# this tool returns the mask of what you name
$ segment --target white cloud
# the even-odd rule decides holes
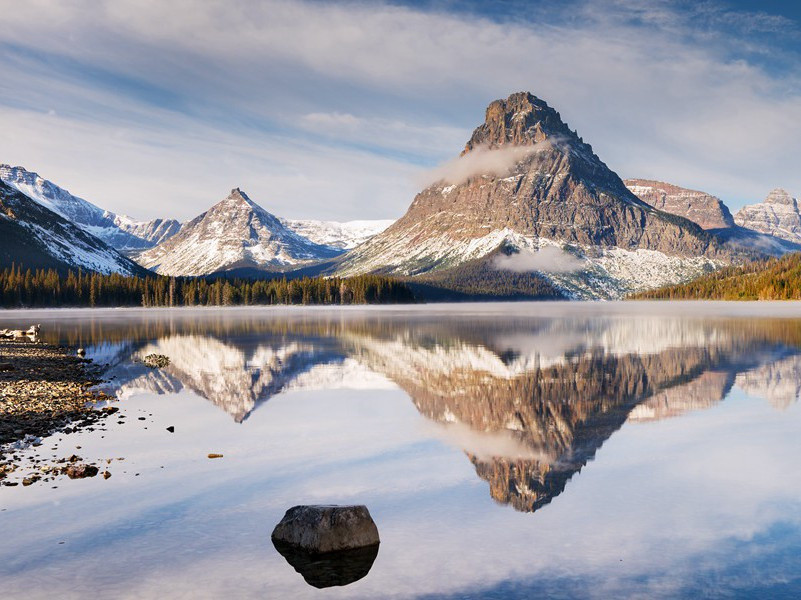
[[[709,3],[683,11],[670,2],[588,2],[571,5],[571,17],[551,7],[534,21],[495,22],[480,17],[373,3],[270,2],[209,0],[201,8],[188,0],[165,3],[30,0],[4,9],[0,29],[0,127],[0,161],[20,163],[58,181],[64,175],[71,187],[89,190],[83,195],[109,208],[153,217],[167,206],[178,216],[191,216],[198,205],[247,179],[279,214],[344,218],[398,216],[413,199],[415,174],[458,153],[489,100],[527,89],[553,104],[620,176],[647,176],[707,191],[723,198],[734,209],[780,184],[798,195],[801,179],[796,163],[801,151],[801,96],[797,69],[777,75],[748,60],[750,54],[770,55],[771,50],[729,32],[770,31],[786,36],[791,24],[764,14],[732,13]],[[102,141],[121,134],[129,140],[110,153]],[[203,131],[203,143],[195,143],[195,131]]]
[[[423,174],[419,180],[422,185],[426,186],[436,182],[442,182],[457,185],[462,183],[473,177],[481,175],[492,175],[496,177],[507,176],[514,166],[533,153],[550,146],[546,141],[533,146],[510,146],[493,149],[489,149],[485,146],[479,146],[467,153],[449,161],[430,171]]]
[[[582,260],[554,246],[546,246],[535,252],[531,252],[524,249],[509,255],[500,255],[495,258],[493,264],[496,269],[510,271],[519,273],[536,271],[550,273],[567,273],[581,269],[584,264]]]

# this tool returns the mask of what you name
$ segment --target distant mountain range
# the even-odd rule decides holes
[[[341,222],[287,219],[271,214],[238,189],[202,214],[183,224],[172,218],[141,221],[107,211],[22,168],[0,165],[0,181],[47,210],[38,224],[34,212],[26,212],[27,224],[46,232],[53,224],[52,213],[88,235],[92,246],[115,249],[115,259],[101,263],[106,270],[132,273],[130,262],[118,262],[122,253],[147,269],[166,275],[338,274],[383,273],[425,282],[426,287],[446,287],[468,276],[483,290],[528,288],[529,297],[538,297],[551,288],[553,297],[609,298],[686,281],[725,266],[801,250],[801,217],[796,200],[783,190],[774,190],[764,202],[745,207],[733,215],[718,197],[663,182],[640,179],[621,180],[563,120],[557,111],[531,93],[521,92],[489,104],[483,124],[476,128],[459,157],[432,175],[432,183],[416,196],[405,215],[394,223],[390,220]],[[66,242],[57,249],[46,244],[35,263],[61,265],[87,261],[80,259],[64,262],[72,243]],[[16,255],[8,240],[0,241],[3,256]]]

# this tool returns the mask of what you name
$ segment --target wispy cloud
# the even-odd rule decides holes
[[[779,185],[801,192],[797,158],[801,153],[801,85],[797,60],[779,41],[798,34],[793,21],[764,13],[733,12],[718,4],[631,1],[573,2],[567,9],[535,4],[526,9],[533,21],[483,13],[382,4],[291,1],[211,0],[200,5],[187,0],[165,3],[29,0],[3,12],[0,29],[0,161],[21,163],[71,187],[106,207],[152,217],[169,207],[174,215],[187,218],[233,185],[241,185],[275,211],[292,216],[338,218],[397,216],[409,205],[420,173],[457,155],[490,100],[528,89],[556,107],[611,167],[623,176],[652,177],[710,191],[737,207]],[[789,69],[778,70],[761,61],[775,60]]]
[[[546,141],[532,146],[510,146],[494,149],[490,149],[485,146],[479,146],[467,153],[450,160],[443,164],[423,174],[418,180],[422,186],[426,186],[439,182],[458,185],[475,176],[488,175],[499,177],[507,176],[514,166],[532,154],[550,147],[550,143]]]
[[[579,270],[584,266],[584,262],[579,258],[554,246],[546,246],[533,253],[524,249],[508,255],[499,255],[494,260],[493,265],[496,269],[522,273],[526,272],[567,273]]]

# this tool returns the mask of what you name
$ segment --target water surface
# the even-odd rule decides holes
[[[54,311],[0,313],[0,327],[41,322],[45,339],[83,346],[96,362],[107,365],[105,388],[127,419],[109,421],[105,431],[52,436],[39,448],[61,457],[77,452],[89,460],[111,458],[112,477],[0,488],[0,588],[6,598],[270,598],[361,597],[365,598],[694,597],[798,597],[801,593],[801,408],[801,306],[796,304],[522,303],[398,308]],[[365,503],[379,526],[382,544],[369,574],[348,586],[318,589],[309,585],[272,546],[269,533],[288,507],[302,503]],[[169,367],[153,371],[135,361],[148,353],[167,354]]]

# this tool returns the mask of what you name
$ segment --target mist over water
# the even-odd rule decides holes
[[[40,446],[60,455],[76,451],[92,459],[114,458],[111,477],[0,489],[0,584],[11,596],[156,598],[169,594],[199,597],[527,598],[532,596],[591,597],[791,596],[801,592],[801,474],[796,465],[801,449],[801,308],[794,304],[638,303],[522,303],[379,308],[54,311],[3,313],[0,325],[40,322],[45,340],[82,346],[95,363],[104,365],[105,390],[128,422],[108,422],[106,430],[54,436]],[[319,590],[306,582],[341,581],[314,571],[315,562],[304,561],[302,577],[272,545],[269,533],[288,507],[303,503],[367,504],[378,526],[382,544],[351,584]],[[152,353],[169,356],[169,366],[152,370],[137,361]]]

